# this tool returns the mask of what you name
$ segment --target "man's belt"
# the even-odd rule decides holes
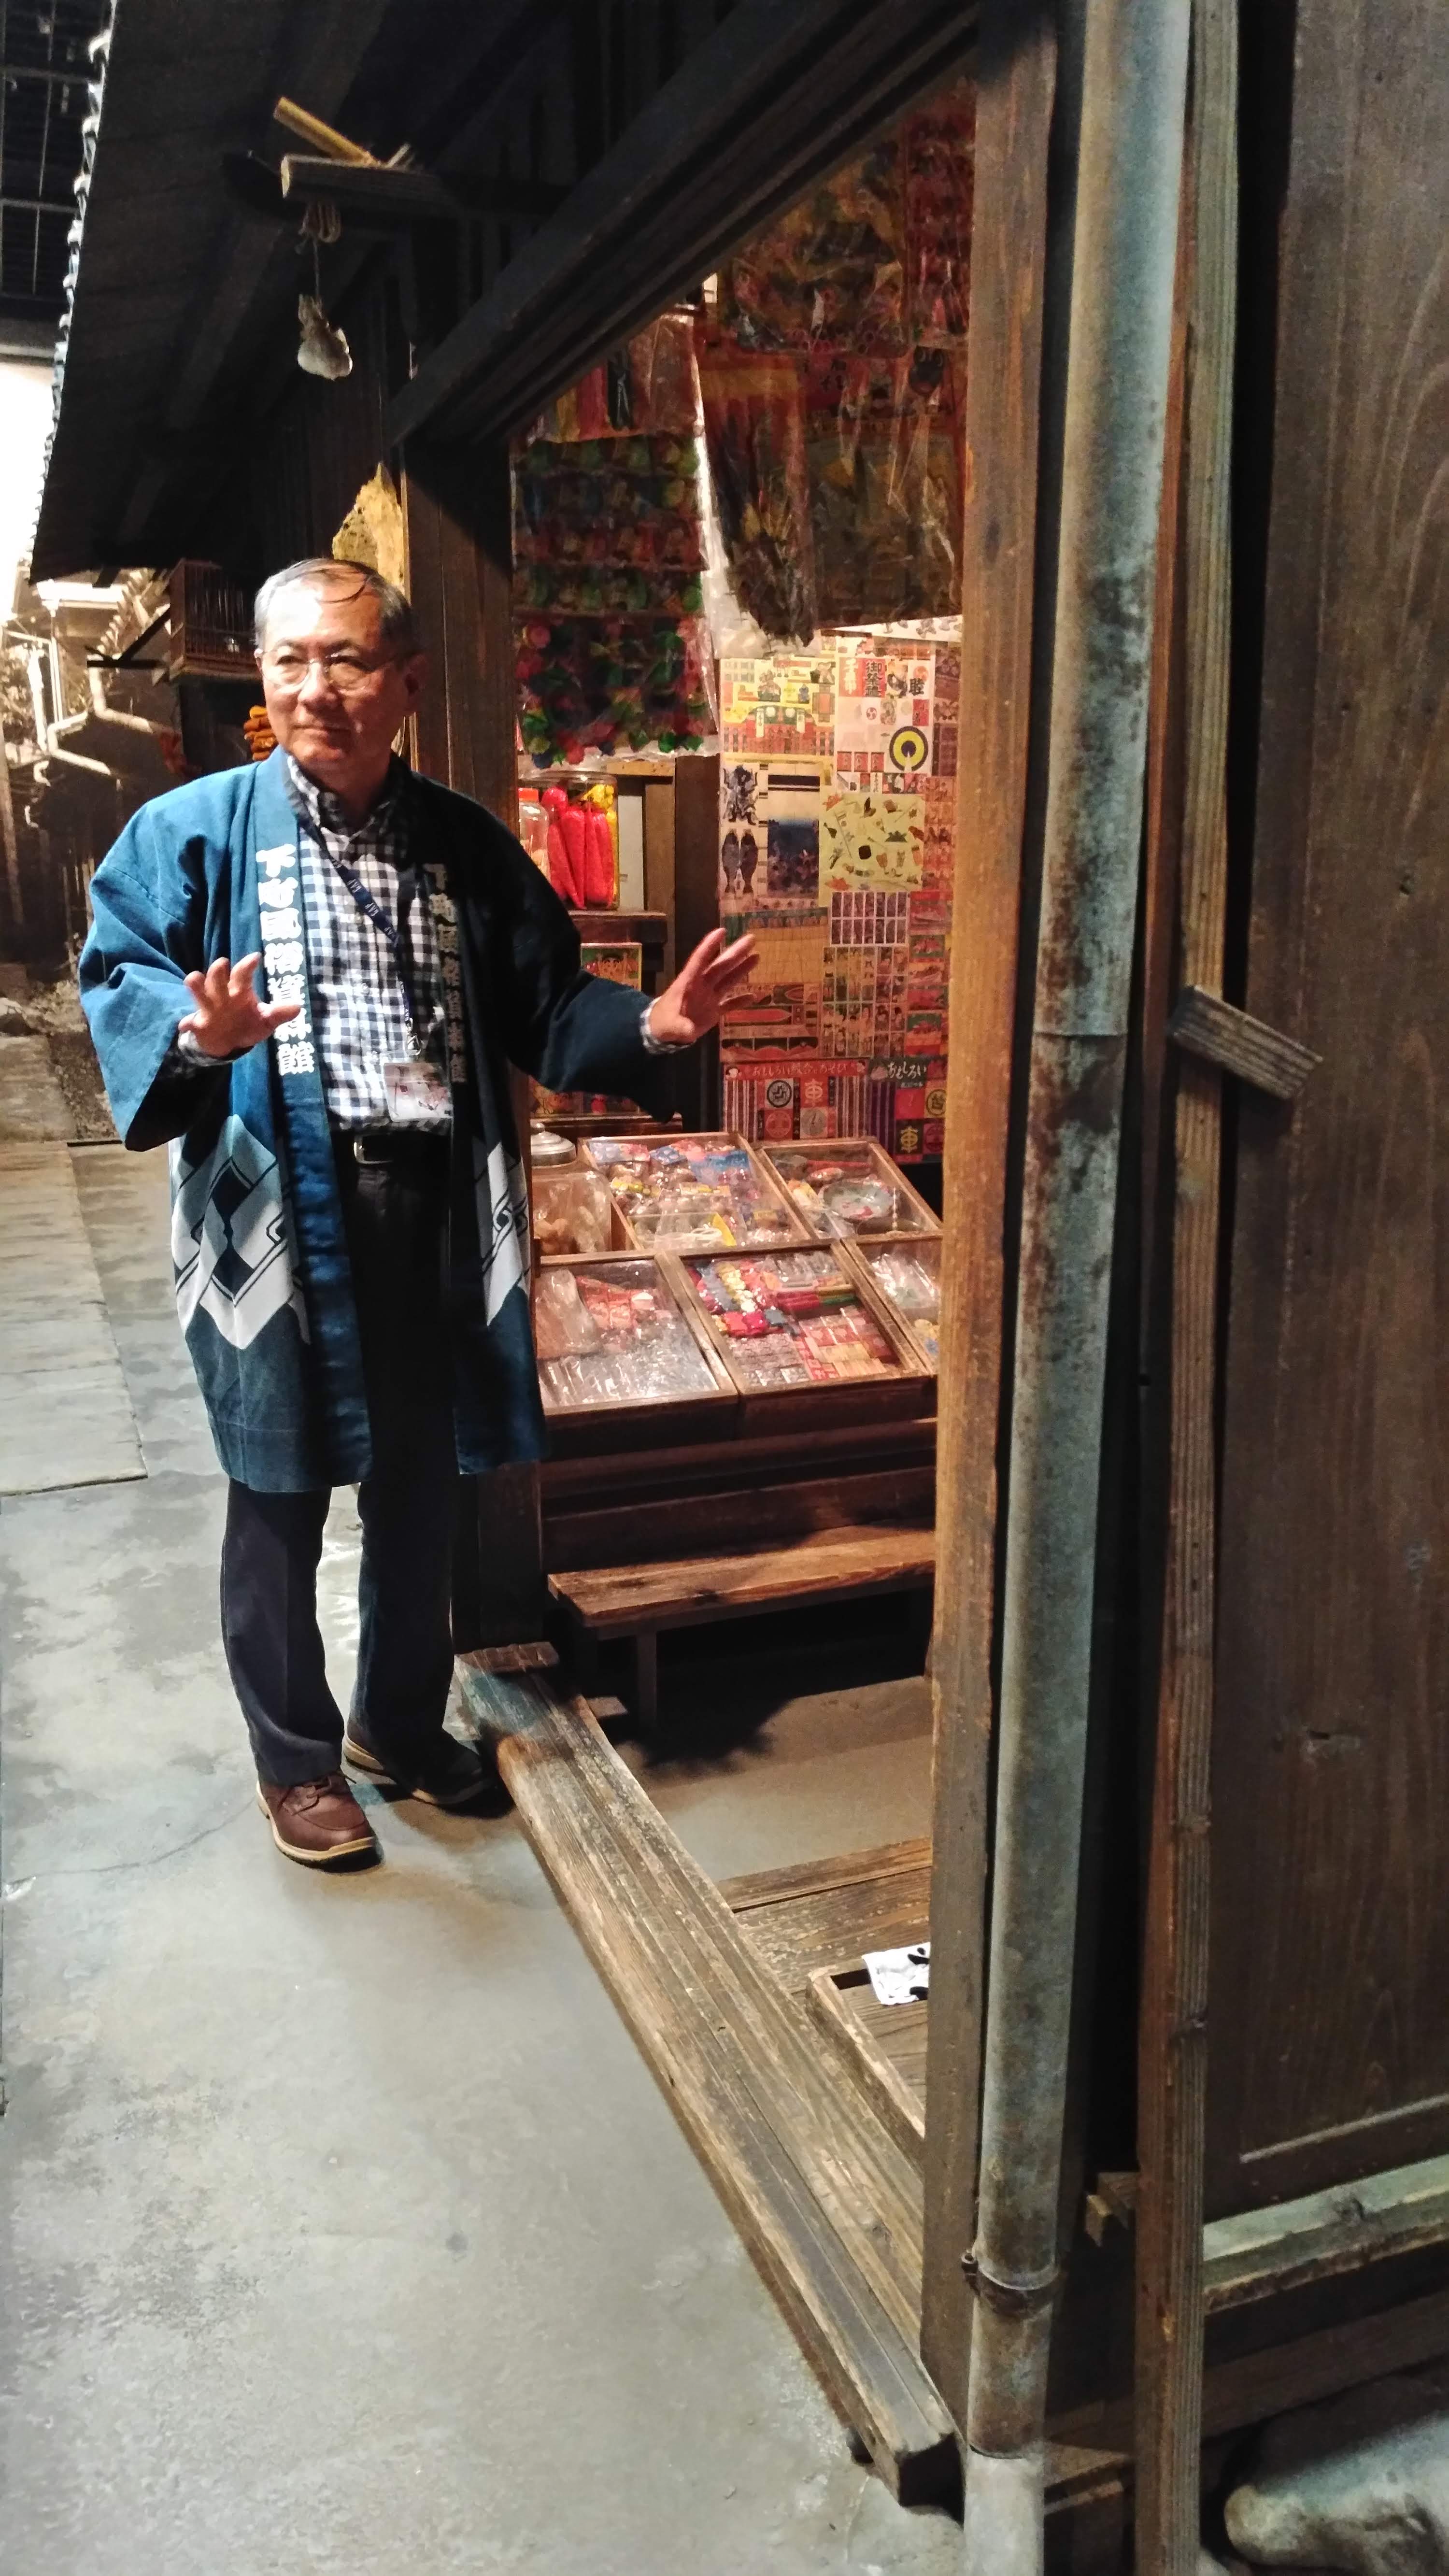
[[[381,1126],[368,1128],[335,1130],[340,1146],[364,1166],[392,1163],[446,1169],[451,1141],[450,1131],[397,1126]]]

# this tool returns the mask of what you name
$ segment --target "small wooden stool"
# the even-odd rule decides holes
[[[657,1644],[660,1631],[744,1618],[828,1598],[851,1599],[896,1592],[928,1591],[934,1580],[935,1542],[932,1530],[875,1527],[825,1530],[783,1546],[733,1555],[579,1570],[549,1575],[549,1591],[567,1618],[586,1695],[596,1674],[599,1646],[625,1636],[632,1641],[634,1664],[633,1710],[643,1728],[654,1728],[658,1711]]]

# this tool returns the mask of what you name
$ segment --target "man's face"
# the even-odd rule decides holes
[[[267,713],[278,742],[313,779],[350,801],[372,795],[386,771],[393,739],[419,697],[426,669],[423,655],[400,659],[383,639],[379,601],[341,569],[335,580],[324,576],[284,591],[271,610],[259,663]]]

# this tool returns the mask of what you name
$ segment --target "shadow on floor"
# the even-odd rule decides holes
[[[826,1696],[921,1675],[925,1644],[919,1605],[908,1597],[771,1613],[745,1623],[667,1633],[659,1638],[659,1730],[646,1749],[651,1762],[708,1764],[757,1749],[762,1732],[783,1709],[806,1696]],[[608,1648],[602,1656],[600,1689],[630,1703],[631,1661],[628,1648]],[[609,1729],[616,1735],[643,1741],[631,1715]]]

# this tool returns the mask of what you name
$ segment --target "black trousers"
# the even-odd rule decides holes
[[[401,1760],[433,1743],[441,1730],[453,1669],[450,1610],[453,1538],[458,1483],[442,1293],[443,1242],[447,1199],[446,1139],[408,1138],[393,1159],[359,1164],[349,1138],[337,1137],[336,1153],[371,1426],[373,1471],[357,1490],[363,1537],[359,1587],[360,1637],[353,1713],[378,1749]],[[221,1568],[222,1631],[230,1673],[248,1726],[260,1777],[288,1787],[338,1769],[344,1723],[327,1681],[315,1588],[330,1490],[267,1494],[231,1482]]]

